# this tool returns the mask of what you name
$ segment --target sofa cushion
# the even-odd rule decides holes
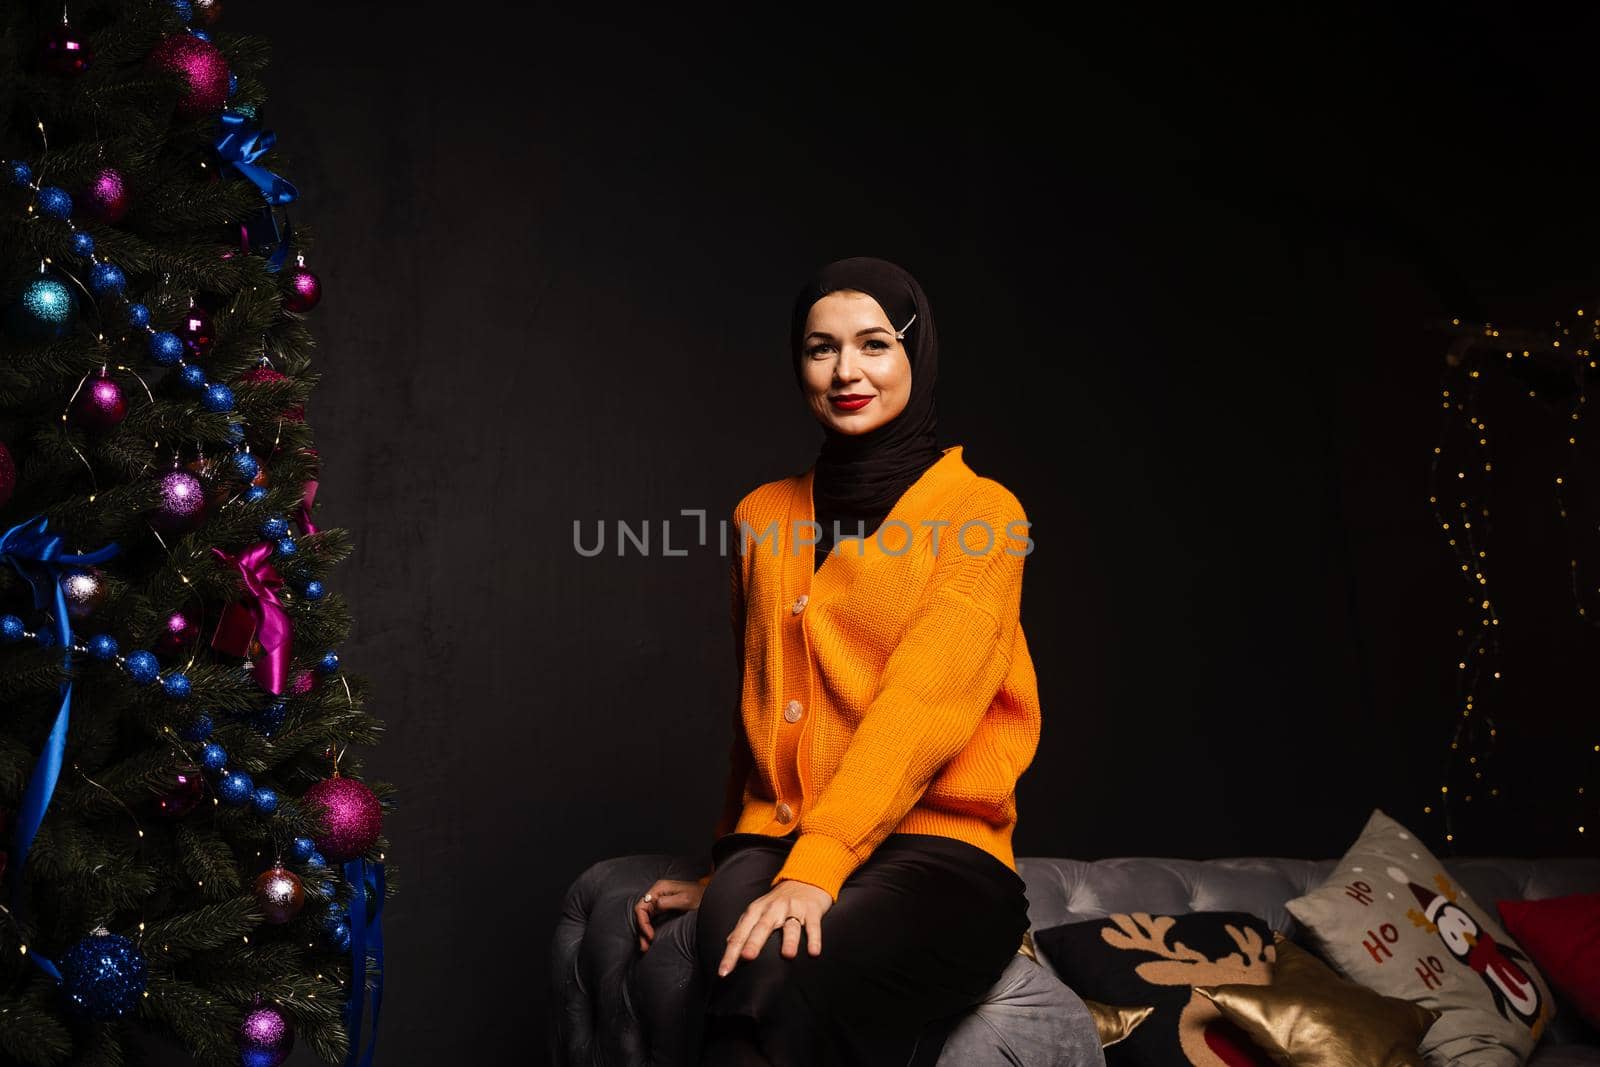
[[[1375,809],[1358,839],[1323,886],[1286,904],[1319,952],[1345,975],[1385,995],[1412,1000],[1442,1013],[1420,1046],[1429,1063],[1491,1067],[1525,1063],[1554,1013],[1553,994],[1532,962],[1496,922],[1491,911],[1479,905],[1446,871],[1428,849],[1394,819]]]
[[[1292,1067],[1346,1067],[1354,1063],[1370,1067],[1422,1067],[1418,1048],[1421,1038],[1438,1017],[1438,1013],[1407,1000],[1387,997],[1340,976],[1310,953],[1278,934],[1272,980],[1268,985],[1198,986],[1197,991],[1207,998],[1277,1062]]]
[[[1080,996],[1105,1003],[1154,1005],[1155,1012],[1107,1055],[1111,1062],[1165,1067],[1271,1065],[1238,1029],[1225,1021],[1214,1004],[1193,992],[1196,985],[1267,983],[1275,951],[1271,929],[1256,916],[1239,912],[1207,912],[1161,916],[1140,912],[1034,930],[1036,944],[1069,986]]]
[[[1526,948],[1556,987],[1592,1025],[1600,1025],[1600,893],[1586,893],[1536,900],[1499,900],[1497,908],[1507,929]]]

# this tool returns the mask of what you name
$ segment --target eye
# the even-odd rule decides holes
[[[872,339],[867,342],[865,347],[881,351],[886,350],[890,347],[886,342],[878,339]]]
[[[805,349],[806,355],[813,357],[825,351],[830,350],[832,346],[825,343],[817,343]]]

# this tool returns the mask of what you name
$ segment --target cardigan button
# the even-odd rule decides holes
[[[776,817],[780,823],[786,824],[790,822],[793,816],[792,808],[786,803],[779,803],[776,809]]]
[[[785,721],[791,724],[799,721],[803,713],[803,705],[797,700],[790,700],[785,709],[784,715]]]
[[[808,601],[808,594],[801,594],[791,607],[791,613],[798,615],[804,608]]]

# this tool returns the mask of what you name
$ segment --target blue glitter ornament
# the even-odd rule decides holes
[[[191,691],[191,684],[187,676],[181,673],[172,673],[162,678],[162,685],[166,695],[171,699],[182,700],[187,698]]]
[[[228,97],[235,96],[238,90],[239,82],[237,75],[230,71],[228,82]]]
[[[206,374],[202,367],[192,364],[187,364],[179,369],[179,378],[183,385],[193,389],[205,388],[207,384]]]
[[[10,183],[14,186],[23,187],[30,185],[33,179],[33,172],[30,165],[22,161],[12,161],[7,164],[7,172]]]
[[[173,6],[180,20],[186,23],[192,20],[193,16],[193,11],[191,3],[187,0],[173,0]]]
[[[259,529],[262,536],[268,539],[279,539],[288,533],[288,522],[282,515],[274,515],[263,521]]]
[[[234,453],[233,460],[233,465],[236,472],[245,480],[252,480],[259,474],[260,468],[259,463],[253,455],[247,452]]]
[[[322,658],[319,664],[320,669],[326,673],[333,673],[339,670],[340,664],[340,659],[336,651],[329,651]]]
[[[37,645],[44,648],[49,648],[54,646],[56,640],[54,631],[48,627],[42,627],[35,632],[34,639]]]
[[[291,846],[291,853],[296,860],[305,861],[315,852],[315,843],[308,837],[295,837]]]
[[[137,328],[148,326],[150,319],[150,313],[147,306],[135,302],[127,307],[127,320],[130,325]]]
[[[351,945],[351,930],[348,922],[341,920],[329,926],[326,931],[329,944],[338,952],[349,952]]]
[[[191,29],[190,32],[194,38],[210,43],[211,39],[210,35],[206,31],[199,29]]]
[[[318,851],[314,851],[307,859],[308,866],[327,868],[327,862],[324,856]]]
[[[150,358],[159,365],[168,366],[177,364],[183,357],[185,350],[182,340],[172,331],[158,331],[150,335],[148,346]]]
[[[119,650],[118,642],[111,635],[102,633],[92,636],[87,643],[88,652],[95,660],[106,661],[114,660]]]
[[[121,293],[128,283],[124,272],[114,264],[101,261],[92,267],[89,274],[89,289],[98,296]]]
[[[207,387],[202,400],[202,406],[208,411],[216,413],[229,411],[233,408],[235,400],[232,390],[226,385],[219,383],[214,383]]]
[[[252,485],[244,494],[246,500],[250,502],[258,501],[267,495],[267,491],[265,487]]]
[[[212,771],[221,771],[227,764],[227,752],[222,746],[214,741],[206,744],[202,751],[200,760],[203,766]]]
[[[191,742],[205,741],[212,733],[214,726],[213,720],[207,713],[200,713],[193,722],[180,731],[180,736],[185,740]]]
[[[71,238],[71,249],[77,256],[86,258],[92,255],[95,245],[93,237],[85,231],[76,231]]]
[[[261,815],[270,814],[275,811],[278,805],[278,796],[274,790],[264,787],[258,787],[253,791],[251,801],[253,806]]]
[[[52,186],[42,187],[38,192],[37,201],[41,213],[54,218],[64,219],[71,215],[73,204],[72,198],[66,190]]]
[[[135,650],[127,655],[125,663],[128,674],[137,684],[145,685],[156,680],[160,669],[159,662],[153,653],[146,650]]]
[[[147,975],[144,957],[132,939],[119,935],[104,933],[87,937],[71,947],[59,962],[63,988],[68,998],[78,1011],[98,1021],[109,1021],[124,1016],[136,1006],[146,987]]]
[[[245,425],[241,422],[237,421],[228,422],[225,432],[225,437],[228,442],[232,444],[237,444],[241,443],[245,440],[246,432]]]
[[[281,701],[275,701],[267,707],[255,713],[251,719],[251,724],[257,731],[270,738],[282,727],[285,721],[287,712],[287,705]]]
[[[304,591],[304,596],[309,600],[315,601],[320,599],[324,596],[325,590],[322,582],[318,580],[311,580],[306,583]]]
[[[50,277],[34,278],[23,290],[15,313],[19,316],[18,326],[21,331],[36,337],[53,339],[59,337],[69,329],[76,317],[77,307],[72,292],[62,282]]]
[[[286,557],[294,555],[298,549],[296,542],[290,537],[285,537],[278,540],[275,547],[278,555]]]
[[[218,787],[218,794],[224,802],[236,806],[248,803],[253,795],[254,787],[251,777],[242,771],[233,771],[224,776]]]
[[[8,614],[0,618],[0,639],[8,643],[12,643],[22,640],[25,635],[25,625],[22,619],[14,615]]]

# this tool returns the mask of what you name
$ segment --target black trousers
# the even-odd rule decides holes
[[[742,833],[721,837],[712,848],[716,870],[697,911],[697,946],[701,985],[707,992],[702,1065],[794,1067],[908,1067],[934,1064],[950,1030],[993,986],[1017,950],[1028,924],[1025,882],[1000,860],[965,842],[937,835],[891,834],[843,883],[837,900],[822,918],[823,950],[811,957],[804,935],[794,960],[781,956],[782,930],[770,934],[755,960],[740,958],[729,976],[715,973],[727,947],[726,939],[751,901],[768,892],[797,835],[782,838]]]

